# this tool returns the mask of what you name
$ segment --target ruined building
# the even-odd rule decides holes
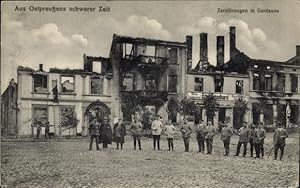
[[[226,63],[224,57],[225,45],[224,36],[216,36],[216,62],[211,62],[208,58],[208,50],[207,33],[200,33],[200,60],[193,70],[192,65],[192,54],[193,40],[192,36],[186,36],[186,42],[178,42],[114,35],[112,41],[109,58],[87,56],[83,55],[83,69],[62,69],[52,68],[48,71],[43,70],[42,64],[38,70],[19,66],[17,70],[18,75],[17,82],[12,81],[8,87],[2,95],[1,112],[2,133],[16,135],[36,135],[36,124],[44,125],[48,120],[50,125],[50,133],[54,135],[87,135],[89,122],[93,116],[97,115],[100,122],[105,116],[109,118],[112,123],[120,117],[126,122],[130,122],[137,109],[147,110],[160,115],[163,121],[170,119],[175,123],[179,123],[181,116],[172,109],[186,96],[193,99],[203,109],[193,117],[196,124],[200,119],[213,121],[214,125],[224,121],[226,116],[231,118],[231,126],[237,127],[240,123],[239,110],[236,105],[236,100],[241,99],[247,103],[248,110],[242,119],[252,123],[264,122],[268,126],[273,126],[278,121],[289,127],[300,126],[300,46],[296,46],[296,56],[285,62],[277,62],[265,60],[254,59],[241,52],[236,45],[236,27],[229,27],[229,43],[230,59]],[[217,100],[219,106],[213,119],[207,118],[203,100],[210,92]]]

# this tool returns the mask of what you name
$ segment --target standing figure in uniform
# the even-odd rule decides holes
[[[113,139],[116,143],[117,145],[117,149],[119,149],[119,144],[121,147],[122,150],[123,148],[123,143],[125,142],[124,138],[126,134],[126,130],[125,126],[122,122],[122,121],[121,117],[118,122],[114,125],[113,130]]]
[[[183,124],[180,130],[182,134],[183,139],[185,148],[185,152],[189,152],[189,139],[192,132],[192,130],[190,126],[188,125],[186,120],[184,120]]]
[[[130,131],[132,135],[134,142],[134,150],[136,150],[136,141],[138,141],[139,150],[142,150],[141,145],[141,140],[140,140],[142,133],[143,126],[142,126],[141,122],[137,121],[137,119],[135,116],[134,120],[135,121],[131,123],[131,126]]]
[[[49,121],[47,121],[45,125],[45,138],[50,138],[49,133]]]
[[[95,139],[96,149],[99,150],[100,150],[99,147],[99,131],[100,127],[98,121],[97,123],[97,118],[95,118],[90,122],[89,126],[88,130],[89,128],[90,137],[90,141],[89,150],[93,150],[92,149],[93,140]]]
[[[163,126],[162,127],[162,123],[159,119],[160,116],[158,115],[156,115],[156,117],[154,121],[152,123],[151,127],[153,138],[153,143],[154,151],[156,148],[156,144],[157,142],[157,147],[159,151],[160,149],[160,138]]]
[[[281,123],[280,123],[276,126],[278,127],[275,131],[274,133],[273,140],[275,156],[274,160],[278,160],[277,159],[278,150],[280,149],[281,153],[280,151],[280,160],[282,160],[284,152],[284,148],[286,143],[285,144],[285,140],[288,136],[288,134],[287,132],[283,127]]]
[[[111,144],[112,142],[112,133],[111,126],[110,126],[108,117],[104,117],[103,122],[100,127],[100,137],[103,139],[101,139],[103,144],[103,148],[108,148],[108,144]]]
[[[207,147],[207,154],[212,154],[213,140],[213,138],[217,132],[215,128],[213,126],[211,121],[208,121],[208,124],[206,128],[207,134],[205,135],[205,139]]]
[[[199,124],[196,125],[196,137],[198,144],[199,152],[200,152],[204,153],[205,147],[204,143],[206,134],[207,134],[207,130],[205,124],[204,126],[203,120],[199,120]]]
[[[241,146],[242,144],[244,149],[243,153],[243,157],[246,157],[247,149],[247,143],[249,142],[250,138],[250,131],[248,127],[247,126],[247,122],[243,122],[243,127],[240,128],[238,133],[239,137],[239,142],[238,140],[237,148],[235,156],[239,156]]]
[[[164,130],[165,135],[167,136],[168,144],[168,150],[169,152],[172,148],[172,152],[174,149],[173,139],[176,132],[176,129],[174,125],[173,125],[171,120],[169,118],[168,123],[165,127]]]
[[[39,122],[36,127],[37,127],[37,132],[36,139],[40,139],[41,126]]]
[[[264,140],[266,136],[266,132],[264,128],[263,127],[263,123],[259,123],[258,128],[256,130],[256,146],[255,144],[256,150],[256,158],[260,158],[260,153],[262,158],[264,157]]]
[[[230,155],[229,154],[229,149],[230,143],[230,139],[233,134],[233,132],[232,128],[228,126],[229,120],[229,118],[227,118],[222,126],[223,127],[221,131],[221,140],[222,140],[224,144],[225,152],[224,156]]]
[[[250,147],[250,157],[253,157],[253,153],[256,142],[257,144],[256,137],[256,133],[255,126],[253,123],[250,128],[251,128],[250,131],[250,141],[249,139]]]

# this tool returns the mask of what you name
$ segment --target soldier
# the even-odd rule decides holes
[[[50,138],[49,133],[49,121],[47,121],[45,125],[45,138]]]
[[[136,141],[138,141],[139,150],[142,150],[141,145],[140,136],[141,138],[142,130],[143,126],[142,126],[141,122],[137,121],[137,118],[134,118],[134,122],[131,123],[131,126],[130,131],[134,140],[134,150],[136,150]]]
[[[256,157],[254,158],[260,158],[260,153],[263,159],[264,156],[264,140],[266,136],[266,132],[264,128],[263,127],[263,123],[259,123],[258,128],[256,130],[256,143],[255,147],[256,151]]]
[[[151,126],[153,138],[153,146],[155,151],[156,147],[156,142],[158,147],[158,150],[160,150],[160,138],[163,126],[162,127],[162,123],[159,119],[159,115],[156,115],[156,117],[154,121],[153,121]]]
[[[112,139],[116,142],[117,146],[117,149],[119,149],[119,144],[121,147],[122,150],[123,148],[123,144],[125,141],[124,136],[125,138],[126,133],[126,129],[124,123],[123,125],[122,120],[120,117],[119,120],[114,126],[113,131],[113,138],[115,139]]]
[[[243,145],[244,149],[243,153],[243,157],[246,157],[247,149],[247,143],[249,142],[250,136],[250,131],[248,127],[247,126],[247,122],[243,122],[243,127],[240,128],[238,133],[239,137],[239,140],[237,146],[237,150],[235,156],[239,156],[241,145]]]
[[[221,140],[222,140],[224,144],[225,152],[224,156],[225,156],[229,155],[229,149],[230,143],[230,139],[233,134],[233,130],[229,127],[228,128],[229,118],[226,118],[224,124],[222,124],[222,128],[223,127],[221,131]]]
[[[168,124],[165,126],[164,131],[165,135],[167,136],[168,144],[168,150],[169,152],[172,148],[172,152],[174,150],[173,139],[174,136],[176,132],[176,129],[174,125],[173,125],[171,120],[168,120]]]
[[[282,160],[284,152],[285,143],[285,139],[288,137],[288,133],[287,132],[283,127],[281,123],[279,123],[277,128],[274,133],[273,140],[275,156],[274,160],[278,160],[277,159],[278,150],[280,149],[281,153],[280,154],[280,160]]]
[[[189,152],[189,139],[192,132],[192,130],[190,126],[188,125],[186,120],[184,120],[183,124],[180,130],[182,134],[183,139],[185,148],[185,152]]]
[[[250,153],[251,153],[250,157],[253,157],[253,153],[254,147],[256,143],[256,133],[255,126],[253,123],[250,128],[251,128],[250,131],[250,141],[249,139],[250,147]]]
[[[107,149],[108,148],[108,144],[111,144],[112,142],[112,133],[111,126],[110,126],[108,117],[104,117],[103,122],[100,127],[100,136],[102,137],[103,147]]]
[[[89,125],[90,141],[89,150],[93,150],[92,149],[93,140],[95,139],[96,143],[96,149],[99,150],[100,150],[99,147],[99,123],[97,122],[97,118],[94,118]]]
[[[40,139],[41,126],[39,122],[36,127],[37,127],[37,132],[36,139]]]
[[[204,143],[206,134],[207,134],[207,130],[205,125],[203,124],[203,120],[201,120],[203,119],[199,120],[199,124],[196,125],[196,137],[198,144],[199,152],[200,152],[204,153],[205,147]]]
[[[206,129],[207,135],[206,133],[205,139],[207,147],[207,154],[212,154],[213,140],[213,138],[216,133],[216,129],[212,126],[212,122],[210,121],[208,121],[208,125]]]

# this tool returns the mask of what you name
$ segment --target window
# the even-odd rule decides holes
[[[33,76],[34,88],[34,92],[41,93],[46,93],[48,91],[47,86],[47,75],[36,74],[34,75]]]
[[[291,112],[290,113],[290,123],[295,124],[299,123],[298,118],[299,120],[299,109],[297,105],[291,105],[290,108]]]
[[[203,91],[203,78],[197,77],[195,77],[195,80],[194,91]]]
[[[122,90],[125,91],[133,91],[133,74],[131,73],[124,73],[123,80]]]
[[[33,124],[34,126],[38,125],[43,126],[47,123],[48,119],[48,112],[47,107],[33,107]]]
[[[273,113],[273,106],[271,105],[266,105],[264,109],[264,120],[266,125],[272,125],[273,123],[273,118],[274,120]]]
[[[123,45],[123,57],[128,59],[132,57],[133,55],[133,44],[125,43]]]
[[[73,93],[74,91],[74,77],[72,76],[61,76],[61,84],[62,92],[65,93]]]
[[[100,73],[102,72],[102,63],[98,61],[93,61],[93,72]]]
[[[243,80],[237,80],[236,83],[236,93],[241,94],[243,93]]]
[[[277,81],[277,91],[282,92],[286,91],[285,90],[285,78],[284,74],[278,74]]]
[[[61,126],[64,127],[68,127],[73,126],[75,122],[74,122],[76,119],[74,109],[74,107],[69,107],[65,106],[67,107],[61,107]]]
[[[265,90],[268,91],[272,91],[272,75],[265,75]]]
[[[177,93],[177,75],[169,75],[168,80],[168,92],[175,93]]]
[[[220,76],[216,76],[214,82],[215,80],[215,92],[223,92],[223,78]]]
[[[297,92],[298,88],[298,78],[295,74],[291,74],[290,76],[291,82],[291,92]]]
[[[177,64],[177,48],[171,48],[167,49],[169,50],[169,63],[172,64]]]
[[[103,94],[103,78],[97,77],[92,77],[91,80],[91,94]]]
[[[259,74],[255,74],[257,73],[253,74],[253,90],[259,90],[260,89],[259,86],[260,88]]]
[[[146,74],[145,85],[146,90],[152,90],[152,91],[156,90],[157,86],[155,78],[151,75],[148,74],[147,76]]]

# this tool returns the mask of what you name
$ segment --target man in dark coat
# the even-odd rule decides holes
[[[248,127],[247,126],[247,122],[244,122],[243,125],[244,126],[240,128],[238,133],[239,137],[239,140],[237,146],[237,150],[235,156],[238,156],[240,152],[241,145],[243,145],[244,149],[243,153],[243,157],[246,157],[247,149],[247,143],[249,142],[250,138],[250,131]]]
[[[96,141],[96,149],[99,150],[100,150],[98,145],[99,143],[99,123],[98,123],[96,118],[95,118],[90,122],[89,127],[90,139],[90,143],[89,150],[92,150],[92,146],[94,138]]]
[[[274,133],[273,140],[275,156],[274,160],[278,160],[277,159],[278,150],[280,149],[281,153],[280,154],[280,160],[282,160],[284,152],[285,143],[285,139],[288,137],[288,133],[287,132],[283,127],[281,123],[279,123],[277,128]]]
[[[112,142],[112,131],[111,127],[109,123],[109,119],[106,117],[104,117],[103,122],[100,127],[100,134],[101,140],[103,144],[103,148],[107,148],[108,144],[111,144]]]
[[[124,137],[126,134],[126,130],[125,126],[122,122],[122,119],[118,119],[120,120],[114,125],[113,130],[113,139],[116,143],[117,145],[117,149],[119,149],[119,144],[121,147],[122,150],[123,148],[123,144],[125,141],[124,142]]]
[[[50,138],[49,133],[49,121],[47,121],[45,125],[45,138]]]

